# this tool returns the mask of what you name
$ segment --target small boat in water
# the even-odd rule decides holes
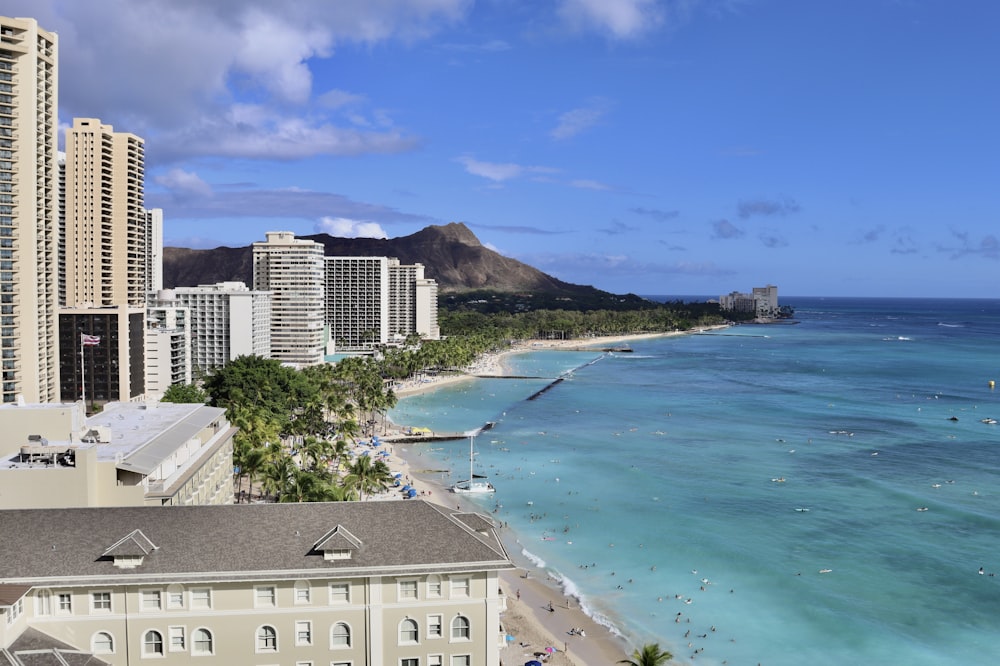
[[[495,492],[494,486],[489,482],[485,476],[479,475],[473,473],[474,454],[474,436],[470,436],[470,474],[468,480],[462,480],[457,482],[451,487],[451,491],[455,493],[476,494],[491,493]]]

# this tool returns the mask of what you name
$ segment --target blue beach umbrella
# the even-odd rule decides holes
[[[537,660],[533,660],[526,662],[524,666],[542,666],[542,663]]]
[[[417,491],[416,490],[411,488],[408,492],[408,497],[411,498],[415,497],[417,495]]]

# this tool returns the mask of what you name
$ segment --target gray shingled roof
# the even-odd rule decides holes
[[[402,572],[504,569],[513,567],[504,548],[492,532],[484,536],[464,524],[463,514],[421,500],[209,506],[179,506],[14,510],[0,511],[0,583],[33,583],[56,576],[69,585],[85,579],[89,585],[103,579],[126,580],[215,579],[295,576],[362,575],[366,572],[385,568]],[[136,529],[157,546],[136,569],[119,569],[102,553]],[[339,525],[363,544],[349,559],[328,561],[312,547]]]

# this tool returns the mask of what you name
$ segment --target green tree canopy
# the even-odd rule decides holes
[[[209,398],[208,394],[203,390],[194,384],[182,384],[178,383],[172,385],[165,391],[161,401],[171,403],[180,403],[187,404],[204,403],[208,402]]]

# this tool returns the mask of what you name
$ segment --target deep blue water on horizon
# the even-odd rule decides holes
[[[1000,427],[981,420],[1000,417],[1000,396],[987,382],[1000,379],[1000,300],[949,299],[782,298],[796,308],[796,325],[737,326],[717,333],[633,341],[633,354],[539,351],[511,356],[513,373],[566,379],[536,400],[525,400],[550,380],[479,380],[402,400],[390,416],[397,423],[466,431],[496,420],[497,427],[477,438],[477,470],[490,474],[499,492],[478,502],[517,533],[524,552],[514,554],[549,572],[633,642],[661,641],[681,660],[701,664],[993,664],[1000,645],[1000,566]],[[433,468],[454,469],[456,479],[467,475],[467,441],[421,445]]]

